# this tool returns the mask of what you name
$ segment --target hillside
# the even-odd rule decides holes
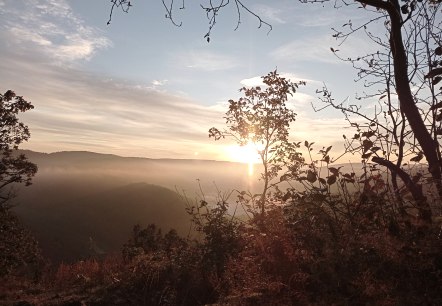
[[[178,190],[194,201],[200,197],[197,179],[199,179],[208,198],[216,194],[214,180],[224,191],[239,186],[247,187],[247,165],[224,162],[193,160],[159,160],[140,158],[130,158],[87,152],[62,152],[49,154],[25,151],[29,159],[38,165],[39,169],[32,186],[19,188],[14,210],[29,229],[34,233],[47,257],[56,262],[62,261],[69,262],[100,253],[118,252],[123,244],[128,238],[133,225],[155,223],[165,231],[173,227],[183,235],[187,235],[189,228],[189,218],[185,210],[185,202],[174,190]]]
[[[189,227],[188,217],[185,211],[185,204],[176,193],[163,187],[142,183],[138,183],[115,188],[76,198],[70,197],[64,201],[57,202],[53,199],[52,203],[46,206],[34,206],[25,202],[15,209],[22,220],[35,235],[47,257],[56,262],[63,261],[68,262],[91,256],[107,253],[118,252],[123,244],[128,239],[132,226],[136,224],[146,225],[154,222],[164,229],[176,228],[180,232],[184,234]],[[57,188],[58,193],[64,189]]]

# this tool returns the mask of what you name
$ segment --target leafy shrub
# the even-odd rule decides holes
[[[37,243],[33,236],[26,230],[15,215],[8,209],[4,209],[0,208],[0,277],[4,277],[11,274],[22,276],[30,276],[33,278],[38,279],[42,267],[44,263]]]

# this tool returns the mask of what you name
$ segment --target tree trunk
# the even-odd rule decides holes
[[[390,41],[390,46],[393,56],[394,75],[396,84],[396,89],[400,103],[401,109],[405,115],[416,138],[420,145],[429,165],[429,171],[436,184],[440,196],[442,196],[441,173],[437,151],[437,142],[432,137],[424,123],[415,102],[412,94],[408,77],[408,65],[407,54],[403,43],[402,32],[402,18],[400,10],[400,5],[398,0],[383,1],[381,0],[359,0],[358,2],[385,10],[389,15],[391,24]],[[431,211],[427,201],[417,201],[418,204],[427,206],[419,208],[430,212],[430,221],[431,219]]]

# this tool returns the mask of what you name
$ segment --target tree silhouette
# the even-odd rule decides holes
[[[36,278],[39,272],[39,266],[42,260],[37,243],[30,233],[22,226],[19,220],[11,211],[11,199],[15,197],[14,185],[17,183],[25,183],[26,186],[31,184],[31,180],[37,171],[37,166],[27,160],[24,154],[19,154],[17,151],[21,143],[28,140],[30,136],[29,128],[18,120],[18,114],[33,109],[32,104],[24,99],[20,96],[16,96],[13,91],[9,90],[4,94],[0,94],[0,156],[1,154],[0,170],[0,277],[15,272],[19,267],[25,271],[33,273]]]
[[[359,1],[367,10],[375,6],[378,16],[359,26],[353,24],[351,20],[338,30],[334,28],[334,36],[342,43],[358,31],[364,32],[368,39],[379,49],[375,52],[349,58],[340,56],[340,51],[332,48],[332,52],[341,59],[351,63],[358,73],[357,81],[364,81],[365,88],[370,88],[371,92],[362,94],[357,100],[378,100],[375,111],[369,115],[363,112],[360,105],[345,106],[341,103],[334,102],[328,89],[324,87],[322,100],[327,104],[343,112],[347,121],[358,130],[354,138],[345,140],[348,153],[359,149],[353,144],[363,138],[366,142],[363,154],[363,158],[385,167],[391,173],[391,181],[397,201],[402,204],[401,187],[408,189],[419,209],[421,218],[431,223],[431,202],[429,203],[420,183],[425,180],[436,188],[439,200],[432,200],[433,204],[439,202],[442,195],[441,166],[441,157],[439,141],[442,118],[438,103],[441,92],[435,85],[442,79],[439,75],[441,62],[439,58],[442,53],[440,37],[440,4],[433,1],[401,1],[390,1]],[[408,160],[411,165],[427,160],[429,177],[415,171],[404,170]],[[381,33],[370,30],[370,25],[375,22],[384,24],[387,33]],[[354,114],[367,121],[362,125],[349,117]],[[363,133],[371,137],[361,137]],[[402,184],[397,183],[400,177]]]
[[[225,117],[228,130],[221,131],[214,127],[209,130],[209,137],[214,137],[215,141],[225,137],[233,137],[239,145],[243,146],[250,143],[255,146],[260,157],[264,170],[262,174],[264,185],[258,205],[262,216],[265,212],[266,193],[271,186],[270,182],[278,176],[278,172],[282,170],[283,156],[288,153],[289,141],[288,137],[291,122],[295,121],[296,114],[293,110],[287,107],[286,103],[290,95],[294,94],[299,85],[305,85],[305,82],[294,83],[278,74],[276,70],[261,78],[263,79],[264,87],[258,86],[249,88],[244,87],[239,90],[245,95],[237,101],[229,100],[229,109],[226,113]]]
[[[355,32],[364,32],[368,37],[367,43],[372,43],[382,47],[383,51],[370,54],[362,54],[353,59],[348,59],[358,70],[358,78],[365,80],[366,87],[385,85],[384,91],[377,94],[378,98],[388,98],[385,111],[392,124],[390,134],[398,152],[392,150],[383,156],[363,152],[365,161],[370,157],[371,161],[388,169],[398,198],[400,189],[397,181],[399,177],[412,195],[420,210],[420,217],[431,223],[431,209],[422,191],[414,184],[411,175],[405,176],[402,168],[407,151],[416,154],[410,161],[415,162],[422,160],[428,162],[428,172],[440,198],[442,198],[442,160],[439,138],[442,134],[442,112],[438,97],[441,91],[434,86],[442,80],[442,62],[439,58],[442,54],[442,46],[440,20],[440,1],[430,0],[417,1],[413,0],[364,0],[342,1],[318,0],[300,0],[301,3],[334,3],[334,7],[351,6],[367,12],[367,19],[356,26],[351,20],[342,26],[345,30],[335,30],[334,38],[341,39],[341,45]],[[245,2],[238,0],[222,1],[207,6],[201,5],[209,20],[209,30],[205,36],[209,42],[211,30],[216,23],[216,17],[229,6],[236,6],[238,26],[241,22],[241,13],[245,12],[258,19],[260,27],[268,24],[249,8]],[[173,16],[174,9],[185,9],[185,0],[181,1],[178,7],[175,1],[162,0],[166,11],[166,17],[179,27]],[[114,7],[120,7],[127,13],[131,5],[129,0],[112,0],[111,17]],[[369,26],[374,23],[383,24],[385,30],[381,33],[370,31]],[[379,112],[369,119],[376,121],[369,123],[379,127]],[[376,147],[362,146],[367,151]],[[396,107],[393,103],[396,97],[399,103]],[[333,53],[338,54],[338,50],[331,48]],[[355,111],[351,109],[348,113]]]
[[[206,15],[208,22],[208,30],[204,37],[209,43],[212,29],[213,29],[217,22],[217,17],[222,11],[230,6],[234,5],[237,15],[237,23],[235,29],[236,31],[238,29],[241,23],[241,17],[243,12],[244,12],[253,16],[259,21],[258,28],[261,28],[263,25],[267,27],[269,32],[272,30],[272,25],[263,20],[261,17],[252,10],[241,0],[236,0],[230,1],[223,0],[216,3],[212,1],[207,2],[203,0],[200,5],[201,9]],[[177,9],[181,10],[185,9],[185,0],[180,1],[178,9],[175,0],[161,0],[165,10],[165,18],[170,20],[173,25],[178,27],[182,27],[182,22],[177,21],[174,17],[174,13]],[[128,13],[130,8],[133,6],[132,1],[128,0],[111,0],[111,7],[109,17],[107,24],[111,23],[114,12],[115,9],[119,9],[125,13]]]
[[[33,109],[32,104],[21,97],[16,95],[13,91],[9,90],[4,94],[0,94],[0,152],[1,156],[0,171],[0,208],[5,209],[9,208],[10,200],[15,196],[14,187],[14,183],[25,183],[26,186],[31,184],[32,178],[37,171],[37,166],[28,160],[24,154],[19,154],[17,151],[21,143],[28,140],[30,136],[30,132],[27,126],[18,119],[18,114]]]

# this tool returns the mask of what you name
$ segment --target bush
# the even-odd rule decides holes
[[[15,215],[8,209],[0,209],[0,277],[4,277],[9,275],[22,276],[27,276],[38,280],[43,265],[43,261],[38,244],[34,238],[23,226]]]

